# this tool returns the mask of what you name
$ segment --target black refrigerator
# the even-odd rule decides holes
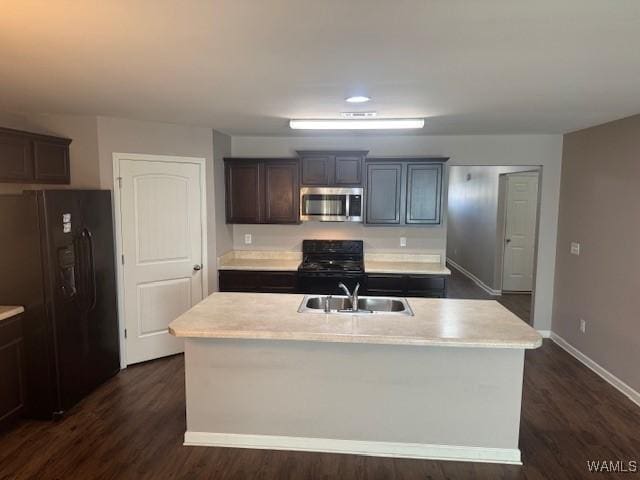
[[[25,306],[23,321],[25,370],[26,413],[29,417],[46,419],[59,417],[100,384],[120,370],[116,290],[114,238],[110,191],[90,190],[38,190],[16,195],[0,195],[0,304]]]

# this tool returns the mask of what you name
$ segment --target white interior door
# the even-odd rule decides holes
[[[509,291],[531,291],[533,284],[534,255],[537,212],[538,188],[538,174],[534,173],[506,174],[505,242],[503,264],[503,282],[502,289]]]
[[[203,299],[203,270],[202,219],[203,193],[201,189],[201,165],[193,163],[120,159],[119,164],[120,188],[120,205],[123,264],[123,308],[126,332],[126,361],[130,364],[182,352],[183,341],[168,334],[168,323]]]

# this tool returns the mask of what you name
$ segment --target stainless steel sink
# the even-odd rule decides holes
[[[332,311],[349,310],[353,309],[351,299],[344,297],[336,297],[314,296],[306,296],[302,305],[306,306],[307,309],[312,310],[321,310],[323,311],[327,308]],[[327,301],[330,302],[328,306],[326,305]]]
[[[390,298],[384,297],[360,297],[358,300],[358,309],[369,310],[375,312],[383,312],[387,313],[394,312],[394,313],[403,312],[410,308],[405,299]]]
[[[403,298],[385,297],[370,297],[366,296],[358,298],[358,311],[353,310],[350,298],[343,296],[306,295],[297,311],[301,313],[320,313],[343,314],[385,314],[413,316],[414,314],[407,300]]]

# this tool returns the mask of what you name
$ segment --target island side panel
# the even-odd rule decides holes
[[[195,432],[280,436],[509,449],[517,450],[523,375],[524,350],[518,349],[407,346],[260,340],[206,339],[194,338],[185,341],[187,431]]]

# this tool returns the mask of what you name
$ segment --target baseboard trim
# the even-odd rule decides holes
[[[260,449],[304,451],[361,455],[386,457],[424,459],[435,460],[510,464],[521,465],[520,449],[472,447],[391,442],[364,441],[269,435],[235,434],[186,431],[183,445]]]
[[[555,333],[551,332],[551,340],[579,361],[627,397],[638,406],[640,406],[640,393],[583,353],[564,339]]]
[[[502,294],[501,290],[493,289],[487,285],[481,280],[463,267],[458,264],[454,261],[447,257],[446,262],[450,264],[457,270],[466,276],[470,279],[477,285],[485,291],[491,295],[498,296]]]
[[[552,333],[550,330],[537,330],[540,335],[544,338],[550,338]]]

